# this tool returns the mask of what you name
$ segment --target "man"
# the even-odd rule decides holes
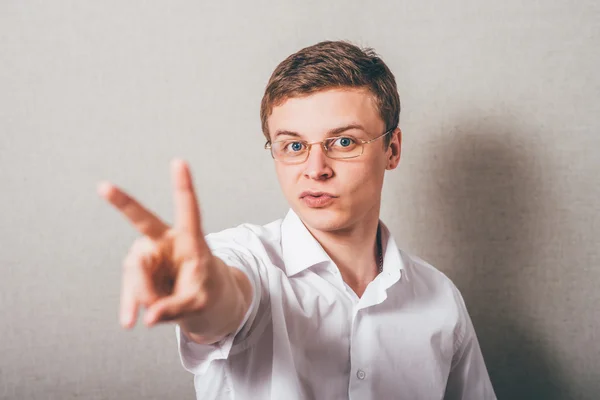
[[[400,160],[401,131],[398,127],[400,106],[394,75],[374,53],[344,42],[322,42],[291,55],[276,68],[267,86],[261,107],[262,127],[282,190],[291,207],[286,217],[263,226],[247,224],[203,237],[199,208],[188,167],[177,159],[172,166],[176,212],[174,228],[168,226],[122,191],[109,183],[100,184],[99,193],[126,215],[143,236],[134,243],[125,261],[121,306],[121,324],[133,327],[139,307],[147,308],[143,319],[148,326],[167,321],[175,321],[180,354],[184,367],[194,374],[197,399],[464,399],[483,400],[495,398],[474,329],[459,291],[446,276],[420,259],[400,251],[386,226],[379,219],[384,171],[395,169]]]

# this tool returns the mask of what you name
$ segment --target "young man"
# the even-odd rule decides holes
[[[374,53],[344,42],[322,42],[291,55],[276,68],[267,86],[261,108],[262,126],[282,190],[291,207],[286,217],[263,226],[247,224],[206,236],[202,233],[199,208],[187,164],[177,160],[172,164],[176,215],[174,228],[166,225],[127,194],[107,182],[99,186],[100,194],[124,213],[143,235],[135,242],[125,260],[120,319],[124,327],[133,327],[139,307],[147,308],[144,319],[148,326],[165,321],[175,321],[180,355],[185,368],[194,374],[197,399],[462,399],[485,400],[495,398],[476,335],[460,293],[447,277],[430,265],[399,250],[387,227],[379,219],[384,171],[395,169],[400,160],[401,132],[398,127],[400,106],[394,75]]]

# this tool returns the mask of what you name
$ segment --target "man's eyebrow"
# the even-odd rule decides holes
[[[276,137],[278,137],[282,135],[297,137],[301,137],[302,136],[298,133],[293,131],[285,130],[277,130],[275,136]]]
[[[360,130],[366,133],[365,129],[362,125],[353,123],[330,130],[327,135],[330,136],[335,136],[348,130]]]
[[[356,129],[366,132],[365,128],[359,124],[350,124],[334,128],[328,131],[326,136],[330,137],[331,136],[335,136],[349,130]],[[295,137],[303,137],[297,132],[286,130],[277,130],[275,136],[276,137],[283,135]]]

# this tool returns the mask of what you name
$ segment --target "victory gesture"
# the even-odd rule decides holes
[[[130,328],[135,324],[140,307],[146,308],[144,319],[146,325],[151,326],[159,322],[172,321],[179,323],[182,329],[194,340],[201,343],[211,343],[234,331],[241,322],[251,300],[251,288],[247,277],[239,270],[229,267],[212,255],[201,228],[200,212],[189,169],[183,161],[175,160],[172,164],[172,175],[175,210],[175,224],[171,228],[132,197],[110,183],[103,182],[98,185],[98,193],[120,211],[142,235],[132,245],[123,263],[123,275],[120,310],[120,320],[123,327]]]

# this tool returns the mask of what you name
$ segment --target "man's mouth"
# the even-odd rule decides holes
[[[300,197],[305,205],[311,208],[323,208],[331,204],[337,197],[329,193],[323,192],[316,192],[308,191],[302,193]]]
[[[322,192],[304,191],[300,196],[300,198],[309,197],[317,198],[324,197],[329,197],[333,198],[338,197],[326,192]]]

